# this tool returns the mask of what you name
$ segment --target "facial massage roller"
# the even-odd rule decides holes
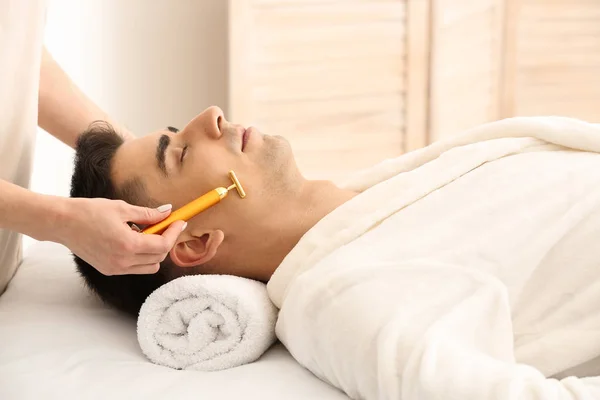
[[[176,210],[171,213],[167,218],[160,222],[144,229],[141,233],[148,234],[160,234],[172,223],[179,220],[187,221],[198,214],[218,203],[227,196],[229,191],[234,188],[235,188],[240,198],[244,199],[246,194],[234,171],[230,170],[228,174],[233,184],[226,188],[224,187],[218,187]]]

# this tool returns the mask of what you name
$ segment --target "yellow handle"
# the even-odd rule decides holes
[[[187,221],[201,212],[218,203],[227,193],[226,189],[218,188],[209,192],[180,208],[172,212],[167,218],[156,224],[148,227],[143,230],[142,233],[147,234],[161,234],[172,223],[179,220]],[[225,194],[223,194],[223,190],[225,190]]]

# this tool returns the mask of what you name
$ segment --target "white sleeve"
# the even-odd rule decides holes
[[[398,266],[382,265],[365,269],[348,267],[341,274],[333,268],[300,277],[291,287],[282,306],[277,328],[278,336],[300,363],[326,381],[343,390],[352,397],[373,400],[395,399],[410,400],[454,399],[465,400],[577,400],[600,399],[600,378],[585,378],[547,379],[536,368],[515,362],[510,307],[504,285],[496,279],[473,270],[453,266],[422,263]]]

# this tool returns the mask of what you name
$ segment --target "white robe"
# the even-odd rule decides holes
[[[512,118],[480,126],[456,137],[382,163],[359,174],[345,186],[362,193],[333,211],[308,231],[276,271],[268,285],[270,297],[280,310],[276,334],[298,361],[317,376],[346,392],[351,398],[420,400],[439,399],[478,400],[600,398],[600,356],[600,140],[600,126],[566,118]]]

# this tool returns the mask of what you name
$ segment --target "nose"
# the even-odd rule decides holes
[[[193,136],[197,136],[199,135],[208,137],[212,139],[218,139],[222,136],[221,125],[225,122],[224,113],[218,106],[211,106],[198,115],[191,121],[189,123],[185,129],[186,132]]]

